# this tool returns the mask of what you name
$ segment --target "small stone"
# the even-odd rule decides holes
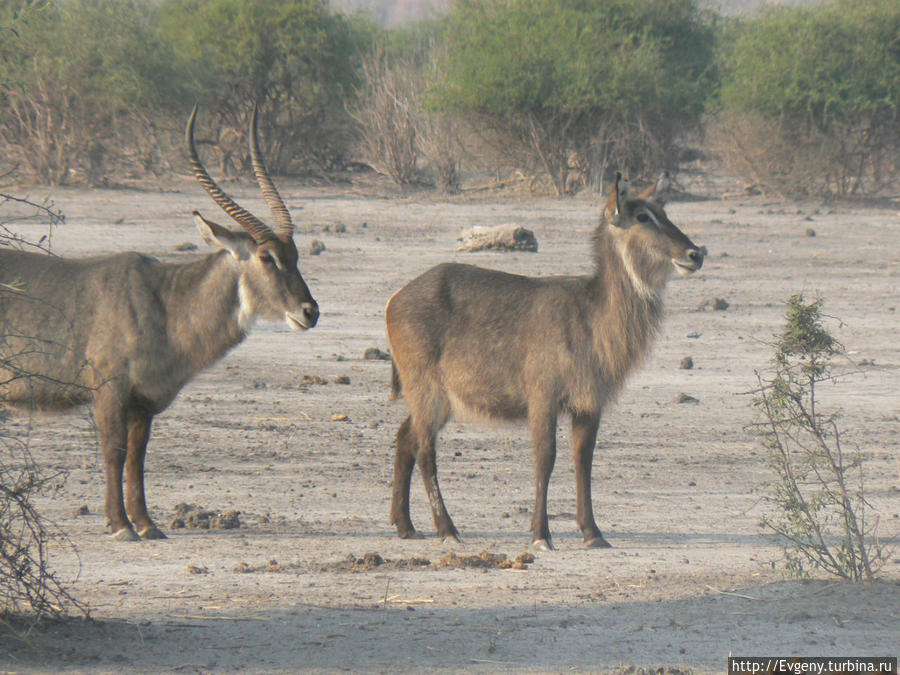
[[[87,505],[82,505],[74,512],[74,516],[76,517],[83,516],[91,514]]]
[[[694,364],[691,356],[685,356],[680,362],[679,368],[689,370],[693,368]]]
[[[331,420],[334,421],[347,421],[349,418],[347,414],[341,413],[335,413],[331,415]]]
[[[712,304],[713,311],[723,311],[729,308],[729,303],[725,299],[721,298],[715,298]]]
[[[309,248],[309,255],[315,256],[319,255],[326,250],[326,246],[321,240],[317,239],[313,239],[310,243]]]
[[[700,401],[694,397],[684,393],[679,393],[675,400],[675,402],[680,404],[687,403],[697,404]]]
[[[391,355],[382,351],[375,347],[370,347],[365,350],[363,357],[364,360],[383,360],[387,361],[391,360]]]
[[[345,375],[340,375],[334,379],[334,384],[349,385],[351,382],[349,376]]]
[[[805,233],[806,237],[815,237],[816,235],[816,231],[812,228],[806,228]]]

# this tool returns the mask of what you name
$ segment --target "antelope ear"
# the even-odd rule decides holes
[[[256,250],[257,245],[251,236],[244,232],[235,232],[203,217],[199,212],[194,211],[193,216],[195,224],[204,240],[211,246],[229,251],[235,258],[242,261],[250,258]]]
[[[615,183],[604,210],[604,219],[610,224],[618,226],[618,222],[621,211],[621,206],[624,202],[629,188],[629,182],[622,177],[621,173],[617,171]]]
[[[639,195],[639,198],[646,201],[652,201],[660,206],[664,206],[670,195],[672,187],[672,179],[668,171],[664,171],[652,185]]]

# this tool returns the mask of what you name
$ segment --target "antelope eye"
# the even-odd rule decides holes
[[[636,216],[636,220],[641,223],[646,223],[650,222],[650,216],[645,212],[641,212]]]
[[[278,266],[274,258],[270,255],[265,255],[261,257],[262,261],[264,265],[275,268]]]

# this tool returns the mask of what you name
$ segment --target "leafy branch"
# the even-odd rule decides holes
[[[789,571],[798,576],[806,576],[808,565],[854,581],[874,579],[887,554],[876,536],[878,520],[867,522],[871,506],[865,497],[862,458],[859,453],[845,451],[837,412],[823,412],[817,398],[817,386],[824,382],[837,382],[831,371],[832,359],[844,353],[842,345],[829,334],[822,324],[821,298],[808,304],[800,294],[788,299],[785,330],[775,343],[774,372],[769,380],[757,373],[758,386],[754,403],[761,412],[762,421],[753,426],[762,437],[776,478],[771,484],[772,494],[767,501],[774,507],[772,513],[764,517],[762,525],[780,538]]]

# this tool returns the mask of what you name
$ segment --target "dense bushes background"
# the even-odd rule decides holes
[[[892,0],[837,0],[814,7],[771,7],[754,20],[735,23],[721,31],[721,87],[719,123],[734,140],[722,147],[733,168],[771,189],[791,193],[831,191],[842,195],[876,191],[897,181],[900,140],[900,4]]]
[[[231,0],[0,0],[0,175],[17,165],[19,176],[46,183],[98,184],[181,169],[181,127],[194,100],[202,104],[200,140],[217,171],[231,176],[246,170],[246,125],[251,101],[260,101],[266,153],[275,172],[329,171],[353,158],[365,160],[402,184],[431,180],[448,190],[458,189],[462,173],[491,166],[517,170],[541,179],[560,196],[589,183],[597,188],[605,172],[618,167],[637,177],[676,167],[686,138],[705,138],[727,168],[766,189],[789,193],[870,193],[896,188],[900,145],[900,5],[893,0],[837,0],[804,7],[769,7],[752,17],[723,17],[702,9],[695,0],[458,0],[448,14],[437,20],[385,30],[365,16],[335,13],[325,0],[274,0],[260,4]]]

